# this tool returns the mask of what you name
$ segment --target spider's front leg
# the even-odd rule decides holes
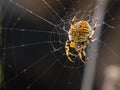
[[[85,63],[85,61],[83,59],[82,53],[80,52],[78,52],[79,57],[82,62]]]
[[[85,50],[86,48],[86,46],[84,46],[83,50],[82,48],[82,52],[83,56],[87,59],[88,62],[89,60],[89,59],[87,55]]]
[[[85,51],[86,47],[85,45],[81,45],[78,49],[78,54],[80,59],[83,63],[87,63],[86,62],[83,58],[84,56],[87,60],[88,61],[89,60]]]
[[[70,49],[75,49],[76,45],[74,41],[71,41],[67,40],[66,42],[65,49],[67,57],[70,62],[74,62],[75,61],[71,59],[71,56],[77,57],[77,55],[73,53],[71,53]]]

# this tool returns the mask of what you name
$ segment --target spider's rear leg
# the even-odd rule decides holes
[[[96,38],[94,39],[92,39],[91,42],[93,42],[97,40]]]
[[[93,30],[91,32],[91,36],[90,34],[89,38],[92,38],[95,32],[97,26],[97,22],[95,22]]]

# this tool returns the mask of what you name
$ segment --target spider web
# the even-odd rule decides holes
[[[68,35],[67,33],[70,27],[73,16],[76,16],[78,21],[83,19],[88,21],[94,29],[94,23],[98,20],[100,20],[97,26],[98,29],[102,25],[104,25],[101,35],[94,37],[97,39],[94,43],[98,42],[102,49],[98,52],[102,55],[101,53],[106,51],[110,52],[112,56],[120,57],[109,45],[109,41],[108,37],[106,40],[106,34],[109,38],[113,36],[106,33],[118,32],[119,35],[119,25],[120,15],[113,16],[111,12],[112,12],[112,8],[116,5],[117,1],[114,1],[105,11],[105,15],[107,16],[106,20],[100,16],[95,18],[93,14],[96,9],[104,6],[104,3],[100,3],[95,6],[95,2],[93,0],[89,3],[84,7],[84,4],[82,0],[3,0],[1,5],[3,14],[2,26],[3,36],[3,48],[1,48],[2,53],[3,57],[4,69],[4,75],[5,79],[3,85],[0,87],[4,90],[60,90],[80,90],[82,81],[82,77],[84,65],[82,62],[77,59],[75,63],[69,62],[66,56],[64,46],[67,39],[68,41]],[[105,66],[107,64],[102,57],[98,56],[98,62]],[[88,44],[88,51],[89,49],[92,44]],[[93,54],[92,56],[89,57],[95,57]],[[91,59],[88,63],[92,61]],[[101,37],[101,39],[98,38]]]

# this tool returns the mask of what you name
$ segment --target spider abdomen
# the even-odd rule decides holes
[[[73,40],[75,42],[82,42],[86,41],[89,35],[89,33],[82,33],[82,34],[78,32],[75,32],[69,35],[72,41]]]
[[[75,24],[71,25],[71,27],[69,31],[69,39],[74,41],[75,42],[83,42],[87,41],[91,31],[90,25],[85,21],[81,20],[83,21],[76,22]]]

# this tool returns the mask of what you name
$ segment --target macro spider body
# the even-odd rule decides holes
[[[83,20],[82,20],[75,22],[74,22],[76,19],[75,15],[72,20],[72,22],[73,22],[75,23],[71,24],[68,34],[69,40],[66,41],[65,50],[66,50],[66,54],[68,58],[69,61],[71,62],[75,62],[75,60],[73,60],[73,56],[74,58],[79,57],[80,60],[84,63],[86,62],[83,57],[84,57],[88,60],[89,60],[86,54],[85,50],[88,43],[95,41],[95,39],[91,39],[94,34],[97,24],[96,22],[93,29],[92,29],[90,25],[87,21]]]

